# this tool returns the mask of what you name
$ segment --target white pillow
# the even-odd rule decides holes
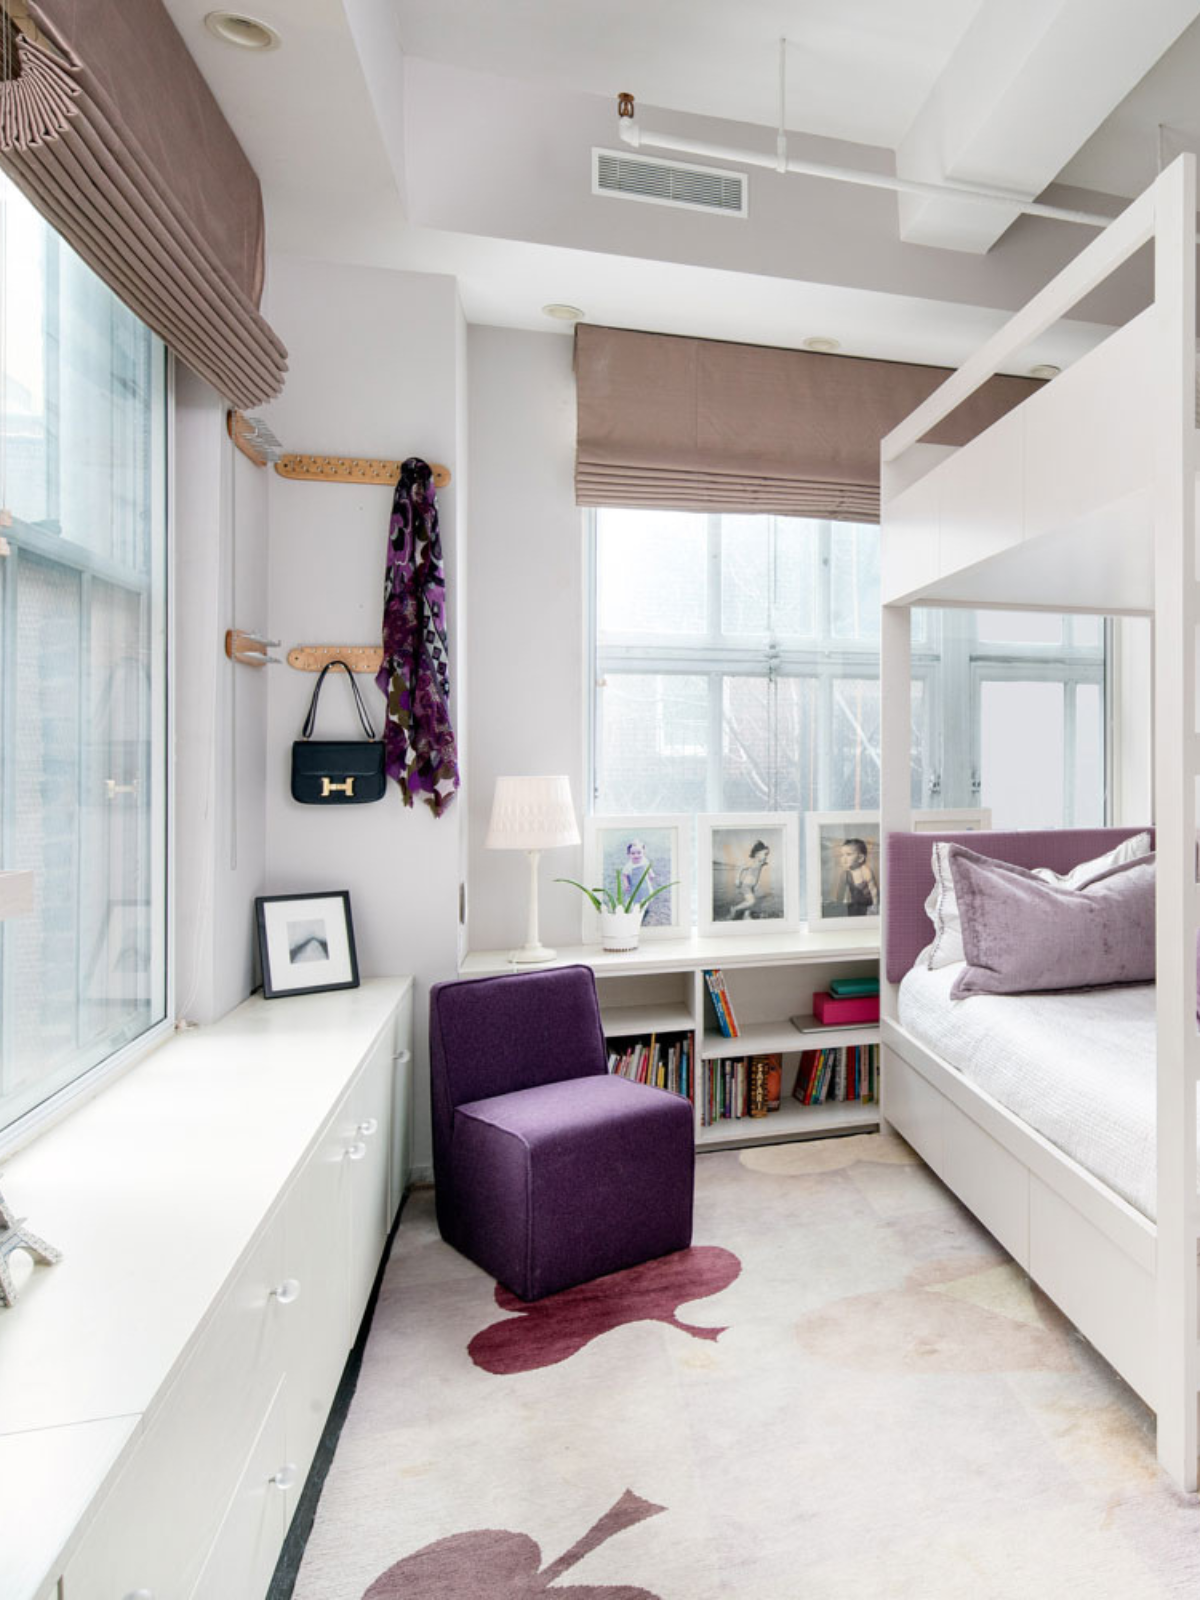
[[[932,847],[934,886],[923,907],[934,926],[934,939],[928,950],[927,966],[932,970],[965,961],[959,910],[949,863],[948,844],[941,840]],[[1071,889],[1082,888],[1114,867],[1150,853],[1152,849],[1151,834],[1145,831],[1127,839],[1100,857],[1079,864],[1066,874],[1058,874],[1048,868],[1034,868],[1034,876],[1048,883]]]

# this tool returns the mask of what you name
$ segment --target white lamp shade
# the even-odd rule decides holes
[[[580,840],[568,778],[564,776],[497,777],[490,824],[485,844],[488,849],[540,850],[577,844]]]
[[[30,871],[0,871],[0,919],[30,914],[34,908],[34,873]]]

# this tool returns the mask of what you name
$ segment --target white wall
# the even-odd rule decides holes
[[[460,366],[464,327],[454,279],[275,257],[270,266],[271,320],[290,350],[290,372],[283,395],[264,412],[287,450],[382,457],[420,456],[447,464],[456,478],[437,498],[452,616],[459,611],[458,501],[464,465]],[[414,974],[417,980],[417,1095],[414,1167],[423,1174],[430,1164],[426,1027],[428,986],[456,974],[460,825],[454,812],[436,820],[423,804],[406,810],[394,784],[381,803],[331,808],[298,805],[289,796],[290,745],[300,732],[315,677],[286,667],[271,670],[267,739],[266,813],[268,893],[344,888],[350,891],[361,975]],[[270,632],[286,649],[300,643],[371,644],[379,639],[391,490],[295,482],[270,475]],[[359,736],[349,690],[340,673],[325,680],[317,737]],[[384,700],[369,677],[358,678],[376,724],[382,728]],[[456,697],[462,640],[459,626],[450,640],[452,692]]]
[[[469,939],[472,949],[496,949],[523,942],[527,867],[524,853],[487,851],[483,848],[496,776],[567,773],[580,819],[585,812],[585,544],[573,486],[575,403],[571,342],[554,335],[475,326],[468,333],[470,464],[472,523],[468,631],[470,660]],[[541,860],[541,937],[551,945],[578,944],[582,933],[579,892],[553,883],[554,876],[581,876],[581,851],[565,849],[547,853]]]
[[[261,892],[265,873],[264,794],[268,671],[236,666],[223,655],[225,629],[264,630],[267,616],[267,473],[232,448],[225,427],[226,406],[209,386],[178,363],[175,382],[174,629],[175,695],[175,829],[176,1015],[201,1023],[217,1019],[250,994],[254,979],[253,898]]]

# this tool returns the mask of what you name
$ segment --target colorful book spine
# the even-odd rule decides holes
[[[723,1037],[734,1038],[739,1037],[739,1029],[729,998],[727,989],[720,969],[711,969],[703,971],[719,1029]]]

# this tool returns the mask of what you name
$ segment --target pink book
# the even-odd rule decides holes
[[[825,1025],[847,1025],[857,1023],[869,1024],[880,1020],[879,996],[835,997],[826,992],[818,992],[813,994],[813,1011],[818,1023]]]

